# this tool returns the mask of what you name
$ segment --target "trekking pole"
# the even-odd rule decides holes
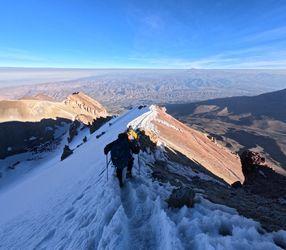
[[[107,182],[108,180],[108,164],[109,166],[108,158],[108,154],[106,154],[106,163],[107,177]]]
[[[139,177],[141,174],[141,166],[139,157],[139,153],[138,155],[138,159],[139,173]]]

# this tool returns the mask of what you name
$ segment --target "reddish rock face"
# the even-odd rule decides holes
[[[146,128],[143,127],[149,137],[155,142],[159,140],[164,145],[181,153],[193,161],[199,164],[208,171],[222,179],[230,185],[238,181],[242,183],[244,182],[244,177],[239,157],[231,152],[226,148],[219,145],[212,140],[208,138],[206,134],[189,127],[167,114],[165,109],[154,106],[153,109],[153,114],[148,123],[145,124]]]
[[[191,207],[193,207],[194,203],[195,193],[192,189],[185,187],[181,187],[178,189],[174,189],[172,192],[172,193],[167,201],[169,207],[174,208],[180,208],[184,206]]]

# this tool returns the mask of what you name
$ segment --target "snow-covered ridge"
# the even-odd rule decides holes
[[[102,151],[106,144],[117,138],[118,133],[122,132],[130,125],[153,129],[151,122],[156,116],[156,108],[151,108],[134,109],[119,117],[112,120],[87,138],[87,142],[75,150],[73,155],[61,162],[57,158],[42,171],[37,173],[24,181],[0,194],[0,249],[7,249],[266,249],[279,249],[274,241],[286,239],[285,232],[271,233],[260,233],[260,228],[258,223],[238,215],[234,209],[211,203],[198,194],[196,204],[193,209],[185,207],[175,210],[169,209],[165,201],[173,188],[168,184],[164,184],[152,180],[151,175],[152,171],[148,165],[154,163],[157,157],[162,157],[162,155],[143,153],[139,155],[139,161],[141,165],[141,175],[138,174],[138,163],[136,159],[134,168],[135,178],[127,183],[121,191],[110,167],[109,172],[109,181],[106,180],[106,171],[101,174],[105,167],[105,156]],[[103,135],[96,138],[99,133]]]
[[[145,108],[146,112],[136,118],[129,123],[128,126],[130,126],[134,128],[134,129],[138,129],[149,130],[155,133],[156,134],[158,134],[158,132],[155,127],[151,122],[157,117],[157,108],[155,105],[151,105],[149,108]]]
[[[242,172],[241,165],[239,158],[226,149],[218,145],[209,139],[202,133],[186,126],[166,113],[166,109],[153,105],[152,105],[146,113],[144,113],[129,124],[134,127],[142,129],[153,138],[155,143],[164,145],[178,151],[189,158],[198,163],[211,172],[224,180],[228,183],[231,184],[237,181],[243,182],[244,176]]]
[[[154,121],[161,124],[165,126],[173,129],[177,131],[181,131],[180,129],[166,121],[167,120],[163,120],[158,117],[158,109],[160,109],[161,108],[155,105],[151,105],[149,108],[149,111],[148,111],[132,121],[132,122],[129,123],[129,126],[131,126],[134,128],[143,130],[151,132],[158,136],[158,141],[160,141],[160,135],[159,137],[160,132],[156,127],[154,124]]]

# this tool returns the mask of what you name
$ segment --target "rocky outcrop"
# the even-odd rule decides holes
[[[191,207],[193,207],[194,203],[195,193],[191,188],[183,187],[179,187],[181,188],[175,189],[172,192],[172,193],[167,201],[169,207],[174,208],[180,208],[184,206]]]
[[[108,114],[105,108],[98,102],[81,92],[76,92],[66,98],[63,102],[65,105],[75,113],[76,113],[80,116],[77,118],[81,119],[82,118],[84,123],[90,122],[94,119],[98,118],[99,117],[104,117],[108,116]]]
[[[237,189],[242,187],[242,186],[241,182],[237,181],[238,182],[233,182],[235,183],[231,184],[231,187]]]
[[[241,161],[242,165],[242,170],[246,179],[250,173],[254,172],[256,167],[265,163],[265,158],[261,156],[258,152],[254,152],[249,150],[245,150],[240,156]]]
[[[69,132],[68,142],[69,144],[78,133],[78,129],[80,126],[80,122],[76,120],[70,125]]]
[[[68,157],[72,154],[73,154],[73,151],[68,147],[70,146],[66,145],[65,146],[63,150],[62,156],[61,157],[61,161],[62,161]]]
[[[265,158],[260,155],[259,153],[247,150],[241,154],[242,169],[245,176],[245,180],[243,184],[244,189],[246,189],[250,192],[272,199],[280,199],[286,197],[286,177],[277,173],[265,164]]]
[[[92,134],[99,128],[104,124],[109,121],[112,117],[110,116],[106,117],[101,117],[97,119],[92,121],[93,122],[89,124],[90,134]]]

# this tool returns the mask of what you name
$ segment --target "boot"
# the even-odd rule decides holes
[[[119,183],[120,187],[123,187],[122,172],[122,170],[118,168],[116,170],[118,181],[119,179]]]
[[[132,178],[133,177],[132,172],[131,170],[128,170],[126,176],[128,178]]]
[[[133,177],[132,174],[133,162],[133,158],[131,158],[128,163],[127,170],[126,178],[127,177],[128,178],[132,178]]]

